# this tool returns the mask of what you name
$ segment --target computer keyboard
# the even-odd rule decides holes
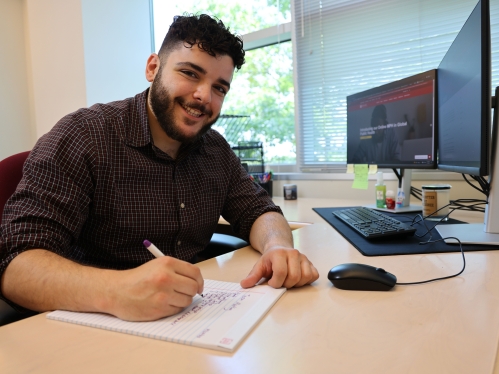
[[[376,210],[364,207],[356,207],[333,211],[333,214],[360,234],[367,239],[371,239],[383,237],[387,237],[397,235],[414,235],[416,229],[402,222]]]

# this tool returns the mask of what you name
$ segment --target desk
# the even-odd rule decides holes
[[[347,262],[359,262],[382,267],[395,274],[401,282],[421,280],[455,273],[462,267],[462,259],[459,253],[427,255],[364,257],[327,223],[309,209],[313,207],[348,206],[356,203],[334,200],[300,199],[295,202],[284,202],[283,207],[288,219],[314,223],[293,231],[296,246],[313,261],[322,277],[312,286],[289,290],[283,296],[238,348],[236,352],[231,354],[192,347],[49,320],[42,314],[0,328],[0,372],[5,373],[43,372],[50,373],[68,372],[143,373],[167,372],[174,373],[438,373],[492,373],[494,369],[499,333],[499,251],[474,252],[466,254],[467,266],[464,274],[459,277],[430,284],[414,286],[398,286],[389,292],[346,291],[333,288],[327,278],[327,272],[334,265]],[[205,278],[238,282],[249,272],[259,255],[249,247],[199,264]]]

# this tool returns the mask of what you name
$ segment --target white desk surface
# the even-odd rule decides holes
[[[43,314],[8,325],[0,327],[0,373],[88,373],[92,372],[125,373],[362,373],[493,373],[497,354],[499,333],[499,250],[466,253],[467,266],[464,273],[457,278],[416,286],[397,286],[390,292],[345,291],[333,288],[326,275],[330,268],[340,263],[359,262],[381,267],[395,274],[401,283],[454,274],[461,269],[462,259],[459,253],[402,256],[364,257],[310,208],[354,205],[347,201],[315,199],[300,199],[296,201],[282,201],[276,198],[276,202],[282,205],[288,220],[314,223],[294,231],[295,246],[306,254],[318,268],[321,278],[311,286],[288,290],[233,354],[225,353],[49,320]],[[248,247],[199,264],[205,278],[238,282],[249,272],[259,255]]]

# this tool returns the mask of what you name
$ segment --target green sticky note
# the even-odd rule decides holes
[[[368,165],[366,164],[360,164],[358,165],[354,165],[354,181],[352,187],[353,188],[358,189],[362,189],[367,190],[368,188]]]

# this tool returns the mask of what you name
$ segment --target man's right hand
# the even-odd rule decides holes
[[[187,262],[176,259],[172,257],[165,256],[150,261],[134,269],[116,272],[117,282],[111,286],[111,296],[109,308],[109,312],[123,320],[142,321],[155,320],[178,313],[184,308],[190,305],[194,296],[203,292],[204,282],[199,268]]]
[[[102,269],[78,264],[49,251],[40,248],[23,252],[13,259],[3,274],[0,284],[3,295],[15,303],[32,310],[43,312],[57,309],[86,312],[99,312],[112,314],[124,320],[137,321],[149,321],[176,314],[189,305],[196,293],[202,293],[204,284],[199,268],[189,263],[170,257],[157,258],[131,270],[116,270]]]

